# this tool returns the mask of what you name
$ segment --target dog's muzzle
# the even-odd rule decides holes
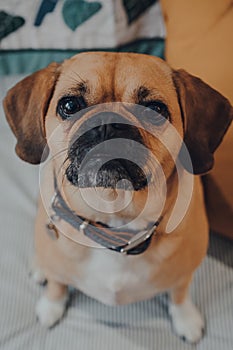
[[[143,169],[145,165],[147,157],[147,150],[144,144],[139,128],[129,123],[125,118],[118,114],[111,112],[99,113],[88,120],[71,140],[68,153],[68,158],[70,163],[66,170],[67,179],[75,186],[82,188],[91,187],[119,188],[124,189],[141,190],[147,186],[147,179]]]

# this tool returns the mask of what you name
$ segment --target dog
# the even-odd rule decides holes
[[[232,120],[232,107],[226,98],[199,79],[182,70],[174,70],[161,59],[147,55],[130,53],[85,52],[77,55],[61,63],[52,63],[47,67],[25,78],[9,90],[4,100],[4,108],[7,120],[17,139],[16,152],[21,159],[33,164],[47,164],[44,171],[35,227],[36,279],[47,279],[46,291],[36,306],[36,315],[43,326],[51,327],[61,319],[66,308],[68,297],[67,285],[71,285],[103,303],[113,305],[130,303],[154,297],[157,293],[168,292],[170,296],[169,312],[175,332],[189,342],[194,343],[200,340],[203,334],[204,322],[200,313],[190,298],[188,291],[194,272],[205,257],[208,244],[208,228],[201,177],[213,167],[214,161],[213,155]],[[102,149],[95,152],[80,169],[84,160],[97,146],[107,143]],[[47,163],[48,154],[53,155]]]

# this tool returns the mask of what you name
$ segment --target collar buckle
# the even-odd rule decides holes
[[[125,254],[127,255],[129,251],[143,243],[147,240],[152,237],[152,236],[155,232],[157,225],[154,225],[151,229],[147,230],[144,230],[140,232],[136,235],[124,246],[120,249],[120,253]]]
[[[83,234],[85,234],[85,230],[89,224],[89,221],[87,220],[85,220],[80,224],[79,229]]]

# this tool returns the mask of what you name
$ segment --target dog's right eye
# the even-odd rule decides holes
[[[57,112],[62,118],[64,120],[71,118],[76,113],[80,111],[81,109],[86,107],[86,105],[84,100],[82,97],[74,96],[67,96],[69,97],[64,97],[58,101]]]

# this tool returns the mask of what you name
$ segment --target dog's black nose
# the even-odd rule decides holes
[[[134,125],[128,120],[123,116],[117,113],[108,111],[104,111],[96,114],[86,120],[81,126],[77,133],[73,137],[70,144],[73,144],[77,138],[81,138],[84,137],[92,143],[94,139],[97,143],[117,138],[131,139],[143,143],[141,135],[138,127]]]
[[[130,125],[129,124],[125,118],[118,114],[113,112],[103,112],[95,115],[90,122],[97,126],[92,128],[89,133],[91,133],[93,138],[96,138],[102,141],[107,140],[114,138],[126,138],[130,130],[132,133],[132,126]],[[134,134],[135,132],[135,126],[134,128]]]
[[[103,137],[100,137],[104,140],[118,137],[122,137],[125,135],[123,135],[129,128],[130,127],[126,124],[120,123],[112,123],[108,124],[104,124],[98,127],[98,128],[96,131]]]

